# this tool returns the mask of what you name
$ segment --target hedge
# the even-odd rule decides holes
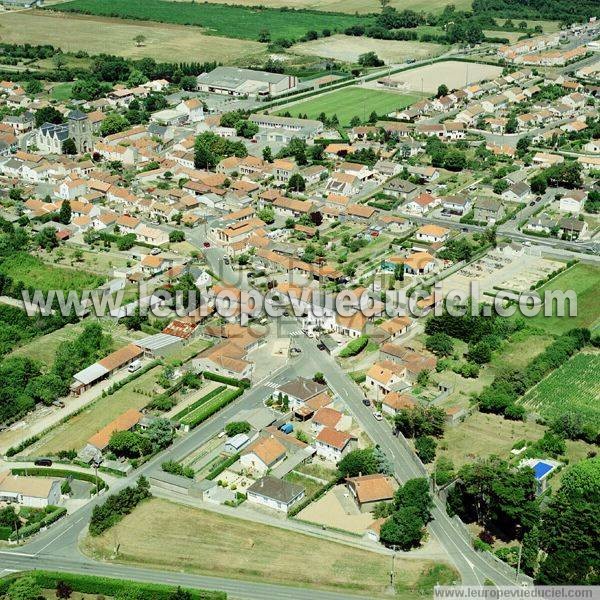
[[[184,417],[209,400],[222,392],[228,388],[224,385],[223,385],[208,393],[203,396],[173,416],[173,420],[179,421]]]
[[[98,488],[101,490],[108,487],[105,481],[91,473],[86,473],[64,469],[60,469],[39,467],[30,468],[24,467],[10,469],[13,475],[32,476],[52,476],[62,478],[71,478],[84,481],[94,484],[98,483]]]
[[[5,594],[13,580],[24,575],[33,577],[42,589],[55,589],[60,581],[69,585],[73,591],[83,594],[111,596],[111,597],[122,596],[150,597],[154,600],[169,600],[176,587],[163,584],[138,582],[98,576],[37,570],[0,580],[0,594]],[[184,588],[189,593],[192,600],[227,600],[226,592]]]
[[[339,357],[343,358],[350,357],[354,356],[361,352],[367,345],[369,341],[369,337],[364,335],[351,341],[343,348],[339,354]]]
[[[248,389],[251,385],[250,381],[246,380],[239,380],[210,372],[206,371],[203,374],[203,378],[226,384],[232,386],[244,389]]]
[[[334,478],[333,480],[324,485],[311,495],[298,504],[297,504],[288,512],[288,516],[291,517],[295,516],[310,504],[320,498],[328,491],[338,484],[340,480],[338,478]]]
[[[8,540],[13,530],[9,527],[2,526],[1,528],[0,526],[0,540],[4,541]]]
[[[213,480],[225,470],[233,464],[239,459],[240,455],[238,452],[230,457],[223,461],[216,467],[211,471],[209,473],[206,477],[207,480]]]
[[[6,457],[11,457],[21,452],[38,441],[42,437],[39,435],[35,435],[31,437],[24,440],[16,446],[9,448],[6,453]]]
[[[33,535],[38,532],[44,527],[46,527],[52,524],[67,514],[67,509],[63,507],[54,507],[57,509],[49,514],[40,521],[20,528],[18,531],[14,531],[9,537],[10,541],[20,540]]]
[[[197,413],[192,419],[185,423],[190,428],[194,428],[224,407],[243,394],[244,390],[240,388],[224,392],[221,397],[214,398],[212,404],[210,401],[200,408]]]

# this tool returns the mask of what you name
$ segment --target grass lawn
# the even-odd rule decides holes
[[[59,101],[64,101],[69,100],[71,96],[71,92],[75,82],[65,82],[56,85],[52,88],[51,93],[51,99]]]
[[[313,479],[306,477],[294,472],[291,472],[283,477],[285,481],[299,485],[305,489],[305,494],[308,498],[311,496],[323,485]]]
[[[600,304],[598,300],[598,289],[600,289],[600,267],[584,264],[577,264],[543,286],[539,291],[542,296],[546,291],[557,290],[573,290],[577,296],[577,315],[573,317],[568,316],[558,317],[554,308],[552,316],[545,316],[543,312],[527,320],[529,326],[538,327],[552,334],[559,335],[573,328],[584,327],[594,329],[600,326]]]
[[[126,266],[128,261],[127,257],[119,255],[115,252],[109,252],[88,250],[77,246],[65,245],[48,253],[44,252],[41,256],[42,260],[47,263],[65,266],[68,268],[74,268],[78,270],[84,269],[90,272],[105,274],[115,268],[122,268]],[[76,258],[76,252],[82,253],[79,262]]]
[[[546,349],[546,347],[555,339],[550,335],[536,334],[532,331],[522,330],[511,337],[500,350],[495,353],[490,364],[493,369],[497,371],[504,367],[508,367],[520,369],[525,367],[529,362]]]
[[[452,460],[456,468],[480,458],[496,455],[508,460],[510,451],[516,441],[523,439],[534,441],[541,437],[546,429],[541,425],[516,421],[509,421],[498,415],[475,412],[462,423],[446,429],[443,439],[439,443],[437,456],[445,455]]]
[[[43,291],[54,290],[93,290],[103,283],[104,278],[81,269],[66,269],[47,264],[38,257],[23,252],[19,252],[4,259],[0,265],[0,272],[9,277],[15,282],[22,281],[25,287]]]
[[[581,352],[573,356],[570,360],[554,371],[528,392],[521,401],[531,410],[538,412],[545,418],[551,421],[562,414],[575,412],[581,414],[585,421],[596,428],[600,427],[600,406],[598,402],[600,395],[600,352]]]
[[[373,110],[381,116],[410,105],[418,101],[419,96],[362,88],[352,86],[343,89],[321,95],[309,100],[298,102],[287,108],[279,111],[280,115],[287,111],[294,115],[300,113],[314,119],[318,117],[321,113],[325,113],[328,117],[337,116],[341,125],[348,126],[353,116],[357,116],[362,120],[367,120]]]
[[[311,11],[296,12],[292,14],[287,10],[282,10],[255,6],[249,7],[228,5],[184,2],[175,3],[162,0],[74,0],[59,5],[53,6],[52,10],[137,20],[145,20],[202,27],[205,34],[241,39],[258,40],[262,31],[266,30],[270,33],[271,39],[284,38],[299,38],[310,30],[320,30],[327,28],[333,31],[342,31],[358,22],[367,24],[371,22],[371,18]]]
[[[363,593],[372,598],[383,596],[389,580],[391,557],[277,528],[172,503],[164,500],[153,499],[142,504],[115,526],[98,538],[87,537],[83,545],[86,553],[110,561],[117,538],[120,544],[118,561],[142,565],[150,565],[178,571],[265,581],[273,583],[333,589],[339,593]],[[411,592],[398,597],[414,597],[414,590],[437,565],[431,561],[397,559],[395,563],[400,588]]]
[[[85,410],[51,431],[39,442],[28,448],[28,456],[42,456],[55,454],[59,451],[74,449],[78,451],[82,448],[90,437],[121,414],[131,408],[140,410],[151,400],[153,387],[162,369],[161,365],[157,366],[123,387],[113,394],[105,397],[101,397]]]

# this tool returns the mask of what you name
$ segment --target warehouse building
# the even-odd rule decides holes
[[[197,86],[200,91],[240,97],[245,96],[274,96],[287,92],[296,88],[298,84],[298,79],[294,76],[238,68],[221,66],[208,73],[203,73],[197,77]]]

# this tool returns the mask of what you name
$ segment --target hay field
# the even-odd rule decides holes
[[[153,499],[140,505],[121,522],[99,537],[85,539],[83,549],[87,554],[107,560],[112,556],[116,539],[120,545],[118,562],[159,567],[164,569],[252,580],[266,580],[272,583],[331,589],[352,597],[352,593],[362,593],[371,598],[383,596],[389,581],[390,557],[259,523],[235,518],[158,499]],[[409,560],[398,558],[395,562],[398,585],[401,589],[419,588],[424,574],[439,565],[423,559]]]
[[[401,63],[410,58],[418,60],[437,56],[445,50],[443,45],[413,41],[402,41],[380,40],[371,38],[347,36],[341,34],[308,42],[297,44],[291,48],[292,52],[303,55],[316,56],[349,62],[357,62],[360,55],[373,50],[386,64]]]
[[[446,84],[449,89],[463,87],[468,84],[476,83],[488,79],[493,79],[501,74],[502,68],[498,66],[449,60],[419,67],[393,75],[392,80],[406,83],[406,89],[434,93],[440,84]]]
[[[264,52],[264,45],[251,41],[230,39],[204,35],[199,28],[142,21],[124,21],[118,19],[41,11],[23,11],[25,12],[0,13],[0,37],[4,43],[14,43],[51,44],[65,51],[84,50],[91,54],[108,53],[131,58],[150,57],[160,61],[214,61],[231,62]],[[138,35],[144,35],[146,39],[143,46],[138,47],[133,39]]]

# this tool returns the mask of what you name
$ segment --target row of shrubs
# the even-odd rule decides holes
[[[63,507],[52,507],[56,509],[54,510],[41,520],[30,525],[27,525],[10,534],[9,541],[13,541],[20,540],[35,534],[43,528],[52,524],[67,514],[67,509]]]
[[[223,392],[221,397],[216,400],[219,400],[211,404],[210,401],[195,414],[193,418],[185,423],[192,429],[223,408],[244,393],[244,390],[240,388],[236,388],[227,392]]]
[[[91,483],[98,486],[99,491],[108,487],[105,481],[99,477],[97,479],[94,473],[86,473],[64,469],[37,467],[34,468],[20,467],[11,469],[12,475],[27,476],[47,476],[63,478],[71,478]]]
[[[208,480],[213,480],[225,470],[232,465],[239,459],[240,455],[241,454],[237,453],[220,462],[214,469],[210,471],[206,478]]]
[[[222,392],[227,389],[225,385],[222,385],[208,393],[203,396],[176,414],[173,418],[174,420],[178,421],[196,409],[209,400]]]
[[[218,374],[207,371],[203,372],[203,377],[207,379],[228,385],[244,389],[248,389],[251,385],[251,383],[249,380],[245,379],[240,380],[228,377]]]
[[[173,595],[174,587],[163,584],[137,582],[106,577],[68,573],[36,570],[26,574],[35,579],[37,584],[43,589],[57,589],[60,584],[67,584],[69,588],[78,593],[102,596],[136,598],[147,597],[156,600],[169,600]],[[224,592],[197,589],[184,589],[189,595],[190,600],[226,600],[228,595]],[[23,574],[6,578],[0,580],[0,594],[6,594],[11,583]]]
[[[364,335],[351,341],[340,351],[339,356],[341,358],[346,358],[354,356],[360,353],[367,345],[369,341],[369,337]]]
[[[334,479],[324,485],[314,492],[311,496],[307,497],[301,502],[293,507],[288,513],[288,517],[293,517],[299,513],[310,504],[314,502],[323,496],[327,492],[340,482],[338,478],[334,478]]]

